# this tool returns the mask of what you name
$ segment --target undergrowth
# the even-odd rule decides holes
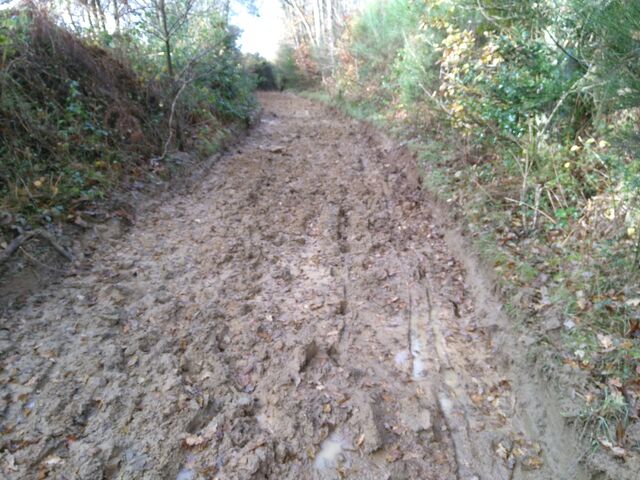
[[[640,267],[638,127],[638,72],[628,64],[637,57],[639,14],[635,5],[615,1],[599,6],[592,2],[562,2],[562,9],[554,9],[551,2],[414,2],[410,0],[393,0],[377,2],[355,17],[345,35],[339,72],[324,86],[327,93],[311,93],[314,98],[331,102],[353,117],[369,120],[396,134],[415,150],[424,168],[426,187],[459,213],[478,244],[480,253],[495,270],[504,294],[526,331],[546,350],[553,349],[554,368],[573,373],[574,385],[561,385],[565,392],[576,391],[579,408],[565,413],[584,426],[593,442],[619,458],[640,447],[640,438],[625,434],[640,417]],[[512,13],[507,20],[501,16],[507,3]],[[611,74],[623,70],[612,83]],[[626,20],[614,26],[612,18]]]
[[[189,151],[193,161],[210,155],[219,149],[232,124],[247,125],[257,105],[253,95],[254,81],[242,68],[240,55],[235,45],[235,34],[214,15],[209,15],[210,23],[200,22],[181,33],[191,36],[188,44],[175,35],[172,67],[180,72],[171,77],[163,69],[163,59],[155,54],[156,44],[140,39],[133,30],[112,35],[96,31],[71,32],[52,16],[27,5],[19,10],[0,12],[0,189],[0,221],[6,242],[19,233],[39,225],[49,226],[69,221],[79,223],[103,213],[108,198],[118,189],[126,189],[154,178],[169,178],[184,157],[174,157],[173,151]]]

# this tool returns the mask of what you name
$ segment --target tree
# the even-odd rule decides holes
[[[290,38],[294,48],[304,51],[309,50],[319,64],[323,79],[335,73],[336,66],[335,53],[337,49],[337,41],[345,27],[345,19],[348,13],[354,10],[359,2],[342,0],[280,0],[288,26]]]
[[[172,56],[172,49],[175,38],[186,27],[193,16],[198,13],[202,13],[203,7],[197,4],[197,0],[138,0],[135,9],[139,13],[140,17],[138,23],[141,29],[161,42],[164,52],[167,73],[172,77],[174,76],[174,64]]]

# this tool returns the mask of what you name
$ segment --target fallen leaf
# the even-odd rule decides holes
[[[13,471],[18,471],[18,468],[15,463],[15,458],[12,453],[8,453],[5,457],[5,465],[6,469]]]
[[[626,451],[624,448],[616,446],[614,446],[611,450],[612,454],[616,457],[620,458],[624,458],[626,455]]]
[[[495,451],[495,452],[499,457],[505,461],[507,460],[510,455],[510,452],[501,441]]]
[[[634,308],[640,306],[640,298],[634,298],[626,301],[625,304]]]
[[[51,455],[45,459],[43,463],[48,466],[51,467],[63,463],[63,459],[60,457],[55,455]]]
[[[525,471],[537,470],[541,468],[544,463],[541,457],[534,456],[530,456],[523,459],[521,463],[522,465],[522,469]]]
[[[625,427],[622,422],[618,421],[616,427],[616,440],[620,445],[624,441],[625,433]]]
[[[615,377],[613,378],[611,378],[608,383],[609,383],[610,386],[615,388],[618,389],[622,389],[622,382],[619,378]]]
[[[185,437],[183,441],[184,445],[188,447],[193,447],[201,445],[208,441],[207,439],[199,435],[192,435]]]
[[[610,451],[615,457],[622,458],[626,455],[626,450],[623,448],[618,446],[614,446],[610,441],[603,437],[598,437],[598,442],[604,447]]]
[[[598,334],[597,333],[597,338],[604,351],[611,351],[613,348],[613,341],[610,335]]]
[[[402,453],[400,450],[399,446],[395,445],[392,449],[386,456],[386,461],[389,463],[393,463],[397,461],[401,458],[402,458]]]

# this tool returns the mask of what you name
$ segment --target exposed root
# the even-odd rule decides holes
[[[43,229],[36,229],[22,234],[15,238],[0,254],[0,265],[4,264],[25,242],[35,237],[39,237],[47,241],[58,253],[72,263],[75,259],[74,255],[59,244],[56,240],[53,235]]]

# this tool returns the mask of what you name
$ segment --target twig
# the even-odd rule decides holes
[[[552,222],[554,225],[558,222],[552,217],[548,214],[542,210],[538,208],[520,200],[516,200],[505,196],[505,200],[523,206],[525,206],[539,213]]]
[[[41,267],[56,273],[64,273],[63,271],[50,266],[40,261],[28,253],[23,247],[19,247],[19,249],[22,255],[23,255],[29,260]]]
[[[201,52],[192,58],[177,76],[176,81],[180,81],[181,85],[174,97],[171,106],[170,116],[168,121],[169,135],[165,142],[162,155],[159,157],[151,159],[151,161],[161,161],[165,159],[167,155],[173,135],[173,131],[172,126],[178,99],[186,87],[192,83],[206,76],[206,75],[197,76],[189,78],[183,78],[192,71],[192,69],[200,59],[210,53],[210,49],[206,49]],[[212,48],[216,48],[220,43],[219,41]]]
[[[176,94],[172,102],[170,115],[169,120],[169,134],[167,138],[164,146],[162,155],[158,160],[163,160],[166,158],[170,144],[172,139],[173,133],[172,125],[176,107],[177,101],[179,97],[189,82],[184,82]]]
[[[570,94],[574,93],[574,89],[583,78],[585,78],[585,74],[579,78],[572,84],[570,88],[565,91],[556,104],[543,127],[539,132],[537,136],[539,140],[541,140],[549,127],[553,118]]]
[[[62,256],[70,261],[74,261],[75,257],[58,243],[51,234],[40,228],[40,229],[33,230],[22,234],[15,238],[0,254],[0,265],[6,262],[13,254],[20,247],[27,241],[37,236],[44,239]]]
[[[588,71],[590,66],[580,59],[579,59],[571,53],[564,47],[563,47],[551,32],[545,27],[543,29],[549,36],[557,47],[568,57],[575,61],[585,72]]]

